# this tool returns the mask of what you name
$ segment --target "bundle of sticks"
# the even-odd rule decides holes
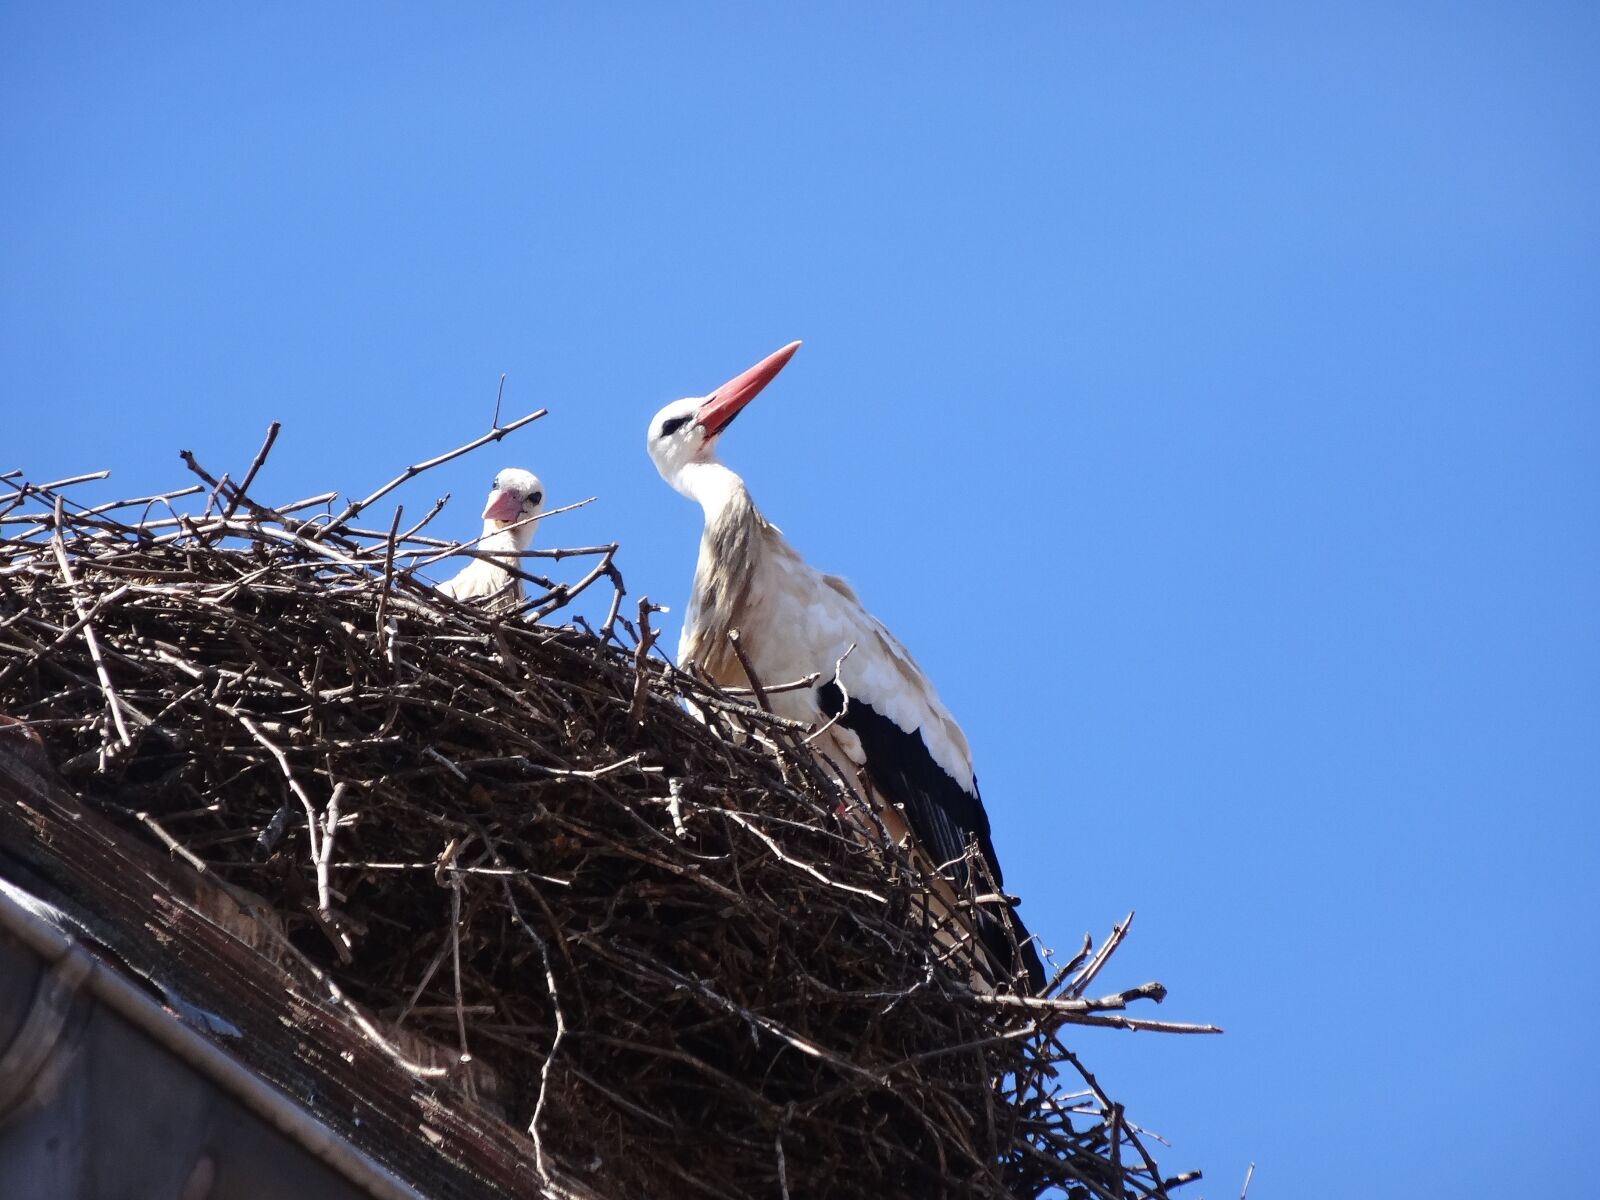
[[[827,774],[791,725],[678,669],[656,650],[648,600],[626,612],[615,544],[529,551],[521,603],[491,610],[453,601],[428,585],[428,569],[473,547],[431,537],[396,511],[370,529],[363,522],[396,486],[538,418],[537,412],[406,471],[365,498],[341,504],[333,493],[275,505],[251,494],[277,429],[237,482],[183,454],[195,482],[164,494],[96,504],[77,499],[103,473],[40,484],[0,477],[0,711],[37,731],[70,789],[134,837],[148,839],[271,909],[285,941],[391,1038],[403,1033],[450,1047],[438,1084],[447,1091],[474,1071],[494,1076],[500,1115],[526,1131],[545,1181],[578,1177],[601,1194],[699,1196],[1002,1196],[1159,1197],[1196,1175],[1162,1176],[1143,1133],[1104,1092],[1062,1036],[1085,1025],[1197,1033],[1212,1029],[1127,1015],[1130,1002],[1164,998],[1159,983],[1090,995],[1128,923],[1095,948],[1087,937],[1041,997],[994,995],[973,987],[938,926],[951,918],[901,847],[863,837],[852,794]],[[571,560],[574,580],[543,575]],[[583,595],[599,621],[573,613]]]

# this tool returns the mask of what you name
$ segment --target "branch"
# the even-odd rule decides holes
[[[511,432],[547,415],[547,410],[541,409],[502,426],[497,426],[489,432],[458,448],[420,463],[406,467],[400,474],[360,501],[355,501],[313,535],[318,538],[325,538],[389,492],[428,470],[461,456],[492,442],[498,442]]]

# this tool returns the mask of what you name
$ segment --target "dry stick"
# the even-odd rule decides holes
[[[763,711],[769,713],[773,712],[766,693],[751,664],[741,643],[740,630],[730,627],[727,637],[747,677],[759,708]]]
[[[498,428],[503,394],[507,377],[506,373],[500,373],[491,428]]]
[[[110,477],[110,470],[101,470],[49,482],[44,484],[24,485],[24,490],[30,490],[35,493],[42,492],[53,492],[58,489],[76,485],[81,483],[101,480]]]
[[[1239,1200],[1246,1200],[1249,1187],[1252,1180],[1256,1164],[1252,1161],[1248,1167],[1241,1190]]]
[[[460,1051],[458,1062],[464,1066],[471,1062],[472,1056],[468,1047],[462,990],[460,944],[462,878],[459,874],[451,873],[451,943],[454,995]]]
[[[37,485],[23,482],[10,495],[0,498],[9,502],[4,509],[0,509],[0,516],[10,513],[33,495],[58,501],[66,498],[55,495],[55,490],[108,477],[111,472],[107,469]],[[49,514],[41,514],[36,518],[30,519],[28,523],[43,524],[49,520]],[[83,507],[69,500],[76,507]]]
[[[764,691],[767,696],[809,689],[821,678],[821,672],[813,672],[803,678],[776,685],[764,685]],[[745,696],[754,695],[753,689],[741,688],[729,686],[721,690],[729,696]]]
[[[320,846],[315,849],[319,910],[325,919],[332,922],[330,868],[332,851],[340,815],[340,805],[348,785],[345,781],[335,786],[328,800],[323,821],[323,831]]]
[[[635,653],[635,671],[634,688],[629,711],[629,721],[636,723],[642,722],[648,691],[648,679],[647,660],[650,650],[659,638],[659,633],[649,627],[649,614],[663,610],[649,601],[648,597],[641,597],[638,606],[639,641]]]
[[[312,506],[328,503],[336,499],[339,493],[335,491],[328,491],[296,501],[290,504],[276,507],[273,511],[280,516],[290,514]]]
[[[976,1004],[1021,1009],[1044,1013],[1069,1014],[1125,1009],[1130,1002],[1137,1000],[1150,1000],[1159,1003],[1165,999],[1168,990],[1158,982],[1148,982],[1142,985],[1096,999],[1071,999],[974,993],[971,998]]]
[[[228,499],[228,489],[231,484],[231,480],[228,472],[222,472],[211,492],[207,497],[202,519],[209,519],[214,505],[218,502],[219,498]],[[221,516],[220,509],[217,516]]]
[[[174,838],[147,812],[140,811],[132,814],[148,828],[152,830],[168,849],[172,853],[182,858],[200,874],[209,874],[209,868],[205,862]]]
[[[841,675],[843,664],[857,646],[853,641],[836,662],[833,682],[839,687],[841,694],[840,710],[823,725],[805,737],[804,742],[808,745],[819,738],[844,716],[849,708],[850,696]]]
[[[426,756],[432,758],[443,766],[462,783],[469,784],[471,780],[460,767],[431,746],[425,746],[422,751]]]
[[[78,516],[83,517],[99,515],[119,509],[139,505],[152,505],[159,501],[169,501],[198,493],[204,490],[200,485],[191,485],[185,488],[129,499],[110,502],[83,510]]]
[[[269,425],[265,439],[248,469],[244,479],[234,488],[234,495],[221,515],[224,521],[231,518],[241,499],[245,497],[258,472],[265,461],[281,429],[281,423],[273,420]]]
[[[523,762],[523,768],[533,773],[563,778],[596,779],[628,766],[637,765],[643,756],[643,752],[639,752],[600,768],[583,770],[555,768],[529,762]],[[663,767],[638,766],[638,770],[643,773],[658,774],[664,771]]]
[[[140,505],[151,505],[159,501],[175,499],[201,492],[205,489],[199,485],[193,485],[184,488],[162,493],[108,502],[94,507],[80,508],[74,515],[76,519],[92,517],[124,508]],[[26,514],[16,517],[0,516],[0,525],[15,524],[31,524],[38,525],[48,521],[48,514],[39,514],[31,516]],[[17,505],[13,505],[2,511],[8,512]],[[130,527],[129,532],[136,532],[138,527]]]
[[[626,593],[620,574],[613,572],[612,576],[613,588],[613,594],[606,617],[599,631],[599,635],[602,641],[609,641],[614,640],[614,630],[620,609],[620,605]]]
[[[1079,949],[1070,960],[1056,968],[1049,985],[1039,994],[1045,996],[1050,995],[1067,975],[1078,969],[1088,957],[1092,947],[1092,937],[1086,932],[1082,943]]]
[[[10,518],[9,514],[22,505],[33,493],[33,487],[25,482],[9,496],[2,498],[9,501],[4,508],[0,508],[0,518],[9,523],[13,521],[37,524],[45,517],[38,518],[30,517],[27,513],[18,518]]]
[[[404,507],[397,505],[385,546],[384,562],[382,583],[375,618],[375,633],[381,639],[385,638],[385,620],[392,579],[395,548],[395,537]],[[395,662],[391,645],[389,657],[391,664]]]
[[[391,534],[391,542],[402,543],[414,537],[421,529],[425,527],[442,512],[450,497],[448,493],[437,499],[424,517],[418,522],[403,533],[396,536]]]
[[[205,508],[198,520],[183,514],[179,518],[180,526],[186,523],[194,529],[197,539],[206,547],[215,530],[210,527],[215,520],[211,513],[211,508],[218,495],[222,494],[229,481],[227,473],[215,478],[200,465],[192,451],[185,449],[179,451],[179,456],[189,470],[211,487]],[[236,500],[258,514],[271,517],[273,513],[240,494]],[[205,523],[207,527],[202,532],[197,523]]]
[[[124,720],[121,704],[112,684],[102,656],[91,618],[79,596],[77,584],[70,567],[61,533],[62,525],[62,499],[57,496],[54,509],[55,531],[51,540],[51,546],[78,616],[94,668],[122,745],[126,748],[133,744]]]
[[[1062,1014],[1059,1019],[1061,1023],[1126,1030],[1132,1032],[1161,1032],[1177,1034],[1221,1034],[1225,1032],[1223,1028],[1215,1025],[1172,1022],[1101,1014]]]
[[[1078,998],[1104,966],[1128,932],[1135,914],[1131,910],[1125,919],[1114,928],[1093,958],[1064,990],[1063,995]]]
[[[574,881],[538,873],[530,870],[513,868],[465,867],[456,864],[448,869],[453,874],[491,876],[504,876],[512,878],[531,878],[563,887],[571,887]],[[437,859],[423,862],[349,861],[331,864],[335,869],[352,870],[439,871]]]
[[[425,471],[461,456],[491,442],[499,441],[510,433],[546,415],[548,410],[540,409],[504,426],[497,426],[488,433],[458,448],[420,463],[409,466],[397,476],[362,500],[351,502],[343,512],[317,531],[317,537],[327,537],[380,498]]]

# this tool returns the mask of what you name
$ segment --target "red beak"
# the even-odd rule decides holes
[[[518,518],[520,511],[520,502],[513,491],[502,489],[497,489],[491,492],[482,515],[483,519],[490,519],[506,522],[513,522]]]
[[[770,355],[755,366],[730,380],[710,394],[697,412],[696,420],[706,431],[708,437],[714,437],[724,429],[734,418],[780,371],[802,344],[796,340]]]

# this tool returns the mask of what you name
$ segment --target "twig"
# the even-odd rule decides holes
[[[744,671],[759,708],[764,712],[771,713],[772,709],[766,693],[749,660],[741,643],[740,631],[735,628],[729,628],[727,638]]]
[[[94,668],[122,745],[126,748],[131,746],[132,741],[123,717],[122,707],[107,671],[92,621],[92,616],[85,607],[78,593],[78,586],[69,563],[62,538],[62,500],[57,496],[54,514],[55,532],[51,540],[52,549],[76,611]]]
[[[41,484],[31,485],[31,490],[36,493],[40,492],[51,493],[63,488],[86,482],[90,482],[108,478],[111,474],[110,470],[101,470],[73,476]]]
[[[777,685],[764,685],[764,693],[768,696],[809,689],[821,678],[821,672],[814,672],[802,678]],[[724,694],[731,696],[741,696],[754,695],[753,689],[726,686],[721,689]]]
[[[471,1062],[472,1057],[468,1045],[462,985],[460,942],[461,920],[462,875],[453,872],[450,876],[451,910],[451,948],[455,1011],[459,1041],[459,1064],[465,1065]]]
[[[319,912],[329,920],[333,919],[329,873],[332,851],[340,816],[340,805],[349,784],[341,782],[334,787],[328,801],[323,821],[323,831],[320,845],[316,850],[316,864]]]
[[[385,549],[382,581],[375,618],[376,633],[379,638],[386,638],[386,612],[392,584],[396,534],[403,511],[403,506],[397,506],[385,544]],[[389,658],[393,662],[392,651]]]
[[[363,499],[351,502],[346,509],[319,530],[315,537],[326,538],[365,509],[391,491],[426,471],[470,452],[492,442],[497,442],[510,433],[546,415],[548,410],[541,409],[502,426],[496,425],[491,431],[453,450],[420,463],[406,467],[400,474]]]
[[[277,438],[281,428],[281,423],[274,420],[269,425],[265,439],[250,465],[244,478],[235,488],[233,496],[221,515],[224,521],[231,518],[240,501],[244,498]]]
[[[806,744],[814,742],[829,730],[849,711],[850,695],[842,677],[842,667],[844,662],[856,648],[856,644],[852,643],[837,660],[833,680],[840,690],[841,700],[839,711],[820,727],[810,733],[803,739]]]
[[[1118,947],[1131,926],[1134,914],[1131,910],[1123,921],[1113,928],[1111,933],[1091,960],[1067,986],[1064,990],[1065,995],[1074,997],[1081,996]]]
[[[649,617],[652,612],[663,611],[657,606],[652,604],[647,597],[641,597],[638,604],[638,614],[639,640],[636,648],[634,665],[635,673],[633,693],[629,711],[629,720],[636,723],[642,721],[648,693],[648,675],[646,664],[650,650],[659,637],[659,633],[649,626]]]
[[[1069,999],[1001,994],[973,993],[972,1000],[979,1004],[1020,1009],[1044,1013],[1071,1014],[1122,1009],[1134,1000],[1150,1000],[1158,1004],[1165,999],[1168,990],[1159,982],[1149,982],[1137,987],[1096,999]]]

